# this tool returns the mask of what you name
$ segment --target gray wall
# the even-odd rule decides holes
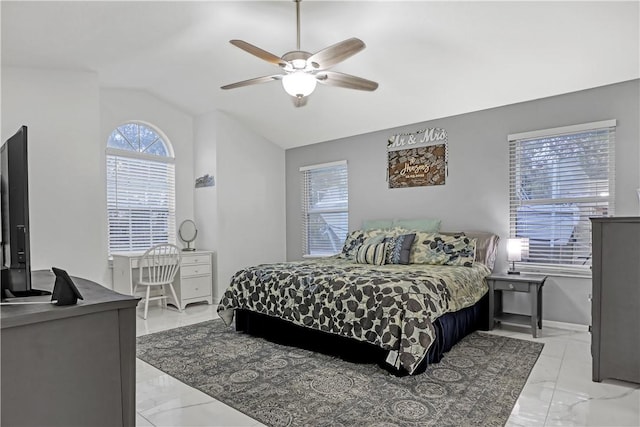
[[[503,238],[496,270],[503,270],[507,267],[504,242],[509,233],[508,134],[617,118],[616,141],[616,215],[638,215],[640,211],[636,190],[640,185],[640,154],[639,107],[640,79],[617,84],[450,117],[405,126],[292,149],[286,151],[287,237],[287,260],[296,260],[302,257],[301,193],[299,166],[347,159],[349,174],[349,226],[351,230],[359,228],[364,219],[403,218],[440,218],[445,230],[484,230],[494,232]],[[443,127],[448,131],[449,175],[445,186],[389,189],[386,180],[386,141],[392,134],[417,131],[428,127]],[[590,323],[590,307],[588,296],[591,290],[591,279],[550,277],[544,288],[545,319],[586,325]],[[526,311],[526,302],[515,300],[511,302],[514,311]]]

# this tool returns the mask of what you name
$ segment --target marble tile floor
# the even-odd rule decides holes
[[[545,346],[520,395],[506,424],[507,427],[560,426],[640,426],[640,385],[616,381],[591,382],[590,334],[586,331],[582,332],[544,327],[537,339],[533,339],[527,328],[505,326],[490,332],[500,335],[543,342]],[[263,426],[259,422],[160,371],[144,362],[137,360],[137,378],[136,385],[137,405],[136,426]],[[216,305],[196,304],[189,306],[181,313],[172,308],[164,309],[158,306],[150,306],[147,320],[143,320],[140,307],[137,320],[137,336],[217,318]]]

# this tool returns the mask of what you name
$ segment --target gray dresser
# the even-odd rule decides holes
[[[592,331],[593,381],[599,382],[605,379],[615,379],[640,383],[640,217],[611,217],[609,218],[592,218],[593,247],[592,292]]]
[[[52,296],[34,297],[27,300],[46,302],[23,305],[3,305],[0,311],[1,341],[1,382],[0,392],[2,408],[0,422],[2,426],[27,426],[48,427],[89,426],[96,427],[135,426],[135,390],[136,372],[135,345],[136,321],[135,312],[138,298],[119,294],[91,281],[73,277],[76,286],[83,297],[76,305],[58,306],[48,303]],[[35,289],[52,290],[56,277],[49,271],[33,271],[32,282]]]

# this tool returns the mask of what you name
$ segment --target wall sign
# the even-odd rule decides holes
[[[205,174],[204,176],[196,178],[195,184],[195,188],[197,188],[210,187],[215,186],[215,181],[213,175]]]
[[[397,188],[421,186],[444,185],[446,180],[448,159],[447,152],[447,145],[448,139],[446,130],[441,128],[428,128],[414,133],[397,134],[390,137],[387,144],[388,160],[388,178],[389,188]]]

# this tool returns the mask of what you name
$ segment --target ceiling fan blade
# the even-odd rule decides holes
[[[279,57],[275,55],[249,43],[242,40],[234,40],[230,40],[231,44],[261,59],[271,63],[280,67],[283,67],[287,65],[287,62],[283,60]]]
[[[221,89],[232,89],[245,86],[262,83],[268,82],[274,80],[281,80],[285,75],[272,75],[270,76],[264,76],[256,78],[246,80],[226,85],[221,87]]]
[[[350,38],[326,48],[314,54],[308,58],[307,63],[312,65],[316,69],[327,69],[350,57],[364,49],[366,45],[363,41],[357,38]]]
[[[292,95],[292,100],[294,104],[295,107],[302,107],[306,105],[307,103],[308,96],[301,97],[293,96]]]
[[[324,71],[316,75],[316,80],[321,83],[326,85],[366,91],[375,91],[378,87],[378,83],[373,81],[343,73],[328,71]]]

